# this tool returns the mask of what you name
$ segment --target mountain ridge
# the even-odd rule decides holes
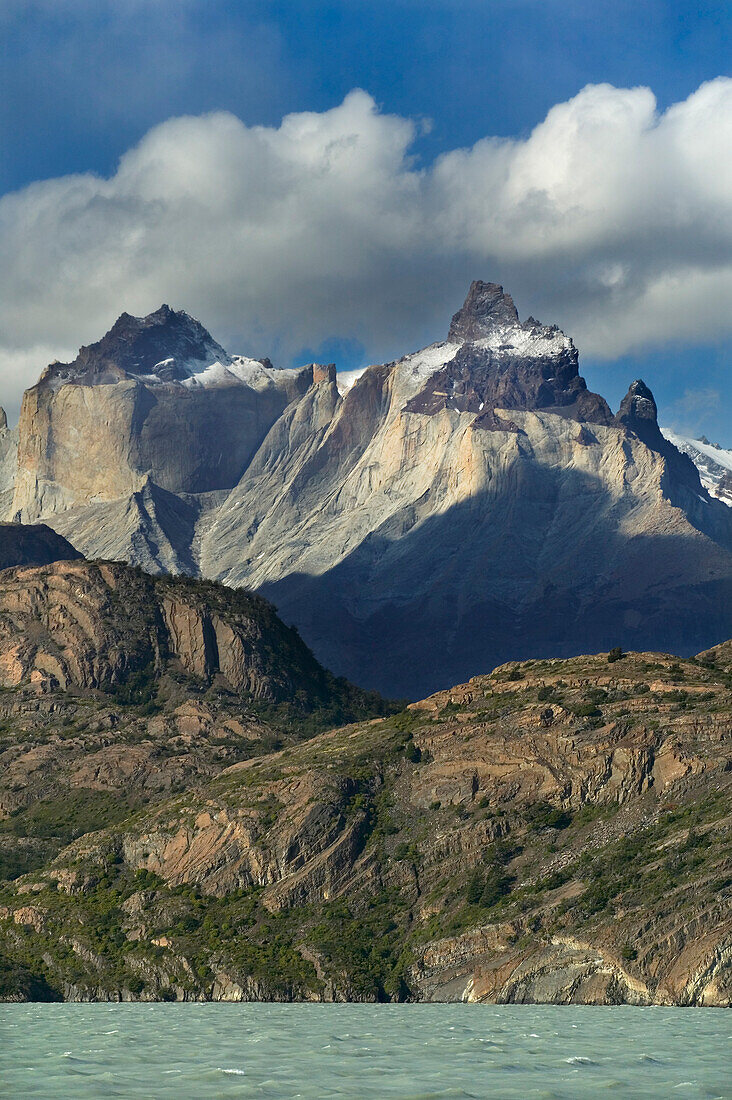
[[[617,414],[585,386],[573,341],[554,326],[519,320],[514,302],[499,285],[475,281],[450,326],[448,339],[390,363],[368,367],[342,395],[332,364],[279,372],[262,360],[200,361],[181,378],[166,359],[163,378],[128,374],[124,364],[147,368],[164,349],[159,334],[175,324],[198,346],[208,345],[191,318],[166,309],[121,326],[134,345],[148,329],[156,335],[149,361],[116,353],[120,378],[111,384],[47,380],[27,392],[21,419],[12,515],[28,520],[40,516],[90,557],[121,558],[154,570],[195,573],[263,591],[335,671],[392,695],[417,697],[509,658],[603,649],[617,643],[636,650],[663,646],[690,654],[732,631],[732,514],[701,485],[696,467],[659,432],[652,394],[640,379],[632,383]],[[104,372],[112,369],[105,350],[90,356]]]

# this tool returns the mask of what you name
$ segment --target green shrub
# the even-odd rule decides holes
[[[421,749],[410,740],[405,744],[405,748],[404,750],[406,759],[413,763],[419,763],[422,759],[422,754]]]
[[[118,792],[102,791],[86,788],[78,788],[56,798],[42,799],[25,808],[16,811],[1,825],[2,831],[20,837],[55,839],[64,845],[86,833],[113,826],[129,816],[133,802]]]
[[[545,802],[538,802],[527,807],[524,813],[529,827],[532,831],[538,831],[545,828],[566,829],[572,822],[572,816],[570,812],[559,807],[554,807]]]
[[[571,712],[578,717],[588,717],[592,718],[601,716],[601,712],[594,703],[584,703],[580,704],[576,704],[571,707]]]

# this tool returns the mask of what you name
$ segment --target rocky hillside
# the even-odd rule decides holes
[[[65,539],[45,524],[21,524],[0,522],[0,570],[16,566],[45,565],[58,561],[66,561],[79,559],[83,556]]]
[[[10,516],[29,520],[44,519],[89,557],[121,558],[150,569],[198,574],[262,591],[298,629],[321,661],[340,674],[391,695],[420,696],[511,658],[570,655],[615,646],[692,653],[732,633],[732,512],[707,492],[692,461],[660,433],[652,393],[635,380],[617,413],[585,386],[573,341],[555,327],[520,318],[511,297],[495,284],[476,282],[449,327],[446,339],[389,364],[369,367],[342,395],[332,366],[277,372],[266,359],[231,356],[192,318],[164,307],[142,320],[123,315],[103,340],[82,350],[74,364],[53,364],[25,396],[19,427],[18,470]]]
[[[320,666],[294,630],[285,626],[263,598],[211,582],[149,576],[124,564],[69,561],[38,568],[19,567],[0,573],[0,762],[0,815],[61,813],[65,828],[91,807],[92,820],[122,817],[130,807],[262,750],[357,717],[388,713],[389,707],[380,698],[338,680]],[[32,865],[60,840],[54,831],[0,844],[0,871]]]
[[[729,1005],[732,998],[729,815],[732,712],[732,642],[690,660],[643,652],[512,663],[387,717],[361,721],[299,743],[292,741],[227,764],[223,748],[253,734],[223,718],[224,698],[206,693],[153,718],[111,699],[86,714],[68,691],[26,692],[3,724],[1,837],[6,855],[31,850],[35,866],[0,887],[1,994],[4,998],[149,999],[477,1000],[522,1002]],[[158,601],[174,585],[150,583]]]

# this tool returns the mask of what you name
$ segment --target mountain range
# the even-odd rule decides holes
[[[336,674],[393,697],[419,698],[509,660],[623,648],[691,654],[732,634],[732,510],[725,506],[724,475],[699,476],[699,456],[659,430],[654,397],[641,380],[634,381],[616,414],[581,378],[577,348],[559,329],[520,317],[511,297],[497,284],[475,282],[440,342],[340,382],[332,363],[279,371],[268,359],[229,355],[194,318],[165,306],[143,319],[123,314],[103,339],[81,350],[73,364],[52,363],[24,396],[18,429],[0,429],[0,486],[7,519],[49,525],[88,558],[121,559],[153,572],[189,573],[260,591]]]

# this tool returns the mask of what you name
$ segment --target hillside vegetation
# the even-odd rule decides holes
[[[4,998],[147,999],[476,1000],[715,1005],[730,1004],[730,731],[732,723],[732,646],[729,642],[694,659],[622,653],[506,665],[394,714],[360,720],[304,740],[262,722],[252,709],[233,719],[229,697],[203,685],[174,708],[148,716],[145,703],[114,704],[52,692],[37,699],[42,723],[5,722],[1,836],[7,879],[0,889],[0,949]]]

